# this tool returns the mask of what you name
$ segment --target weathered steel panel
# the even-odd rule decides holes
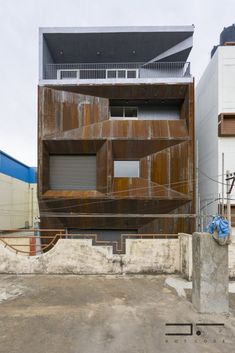
[[[108,119],[109,117],[109,103],[108,99],[98,97],[94,97],[81,94],[76,94],[69,92],[65,92],[44,87],[38,90],[43,93],[39,94],[40,103],[42,104],[41,117],[42,126],[41,131],[41,136],[42,138],[53,135],[63,133],[63,131],[72,130],[84,126]]]
[[[193,232],[195,221],[191,218],[155,219],[147,214],[193,214],[195,206],[194,123],[194,84],[156,85],[147,85],[91,86],[63,87],[65,91],[44,87],[39,88],[38,152],[39,164],[39,199],[43,226],[52,227],[91,229],[137,229],[141,233],[168,233]],[[96,154],[97,166],[97,190],[49,190],[49,160],[50,154],[92,154]],[[181,103],[180,120],[109,120],[109,99],[150,99],[169,101],[177,100]],[[140,178],[113,178],[113,164],[115,159],[126,160],[140,160]],[[91,216],[82,217],[70,216],[77,213],[87,213]],[[145,214],[147,217],[130,217],[134,214]],[[113,213],[114,217],[108,218],[104,216],[109,213]],[[119,214],[125,214],[125,217],[115,217]],[[95,214],[103,214],[103,217],[96,217]]]
[[[174,100],[184,100],[189,84],[187,83],[183,84],[171,84],[173,85],[159,83],[161,84],[135,84],[131,85],[127,84],[122,84],[108,85],[108,84],[101,86],[101,84],[85,86],[87,85],[68,86],[70,85],[58,86],[47,86],[53,89],[65,91],[87,95],[95,96],[100,97],[111,99],[127,99],[131,100],[136,99],[156,99],[160,101],[167,99]]]

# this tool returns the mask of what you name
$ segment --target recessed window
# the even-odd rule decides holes
[[[124,114],[126,118],[137,118],[137,107],[125,107],[124,110]]]
[[[114,107],[110,107],[110,113],[111,117],[119,118],[123,118],[123,107],[119,107],[113,106]]]
[[[138,108],[136,107],[130,107],[124,106],[126,107],[118,106],[111,106],[110,109],[110,114],[111,118],[115,118],[130,119],[137,119],[138,115]]]
[[[50,189],[55,190],[92,190],[96,189],[96,155],[51,155],[50,158],[49,177],[50,175]]]
[[[126,161],[117,160],[119,161],[114,161],[114,177],[139,177],[139,161]]]

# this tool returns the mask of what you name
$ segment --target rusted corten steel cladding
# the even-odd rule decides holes
[[[181,232],[193,233],[195,225],[195,218],[187,216],[176,217],[180,214],[191,215],[195,213],[194,115],[194,83],[183,84],[155,84],[117,85],[67,86],[39,87],[38,150],[38,191],[42,228],[110,229],[134,229],[141,233],[174,234]],[[58,154],[75,155],[96,154],[97,174],[96,178],[97,182],[96,190],[51,190],[49,176],[49,156]],[[110,120],[109,111],[110,99],[138,100],[139,99],[164,101],[165,104],[174,100],[180,102],[180,120]],[[114,178],[114,160],[132,160],[137,158],[140,162],[140,178]],[[158,217],[159,214],[169,215],[169,217]]]

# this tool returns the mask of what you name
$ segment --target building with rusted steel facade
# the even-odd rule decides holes
[[[166,234],[171,237],[180,232],[193,232],[195,225],[194,123],[194,83],[190,71],[190,64],[187,60],[192,47],[193,26],[159,27],[52,28],[40,28],[40,74],[38,96],[38,187],[41,221],[41,228],[64,228],[69,232],[84,234],[92,233],[107,244],[118,242],[120,246],[121,233],[137,237],[143,234],[157,235]]]

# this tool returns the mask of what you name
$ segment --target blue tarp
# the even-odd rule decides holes
[[[229,222],[225,219],[219,216],[213,216],[213,218],[211,222],[206,226],[205,231],[210,233],[211,234],[212,234],[217,230],[220,238],[226,238],[224,237],[229,236],[230,231],[229,230]]]

